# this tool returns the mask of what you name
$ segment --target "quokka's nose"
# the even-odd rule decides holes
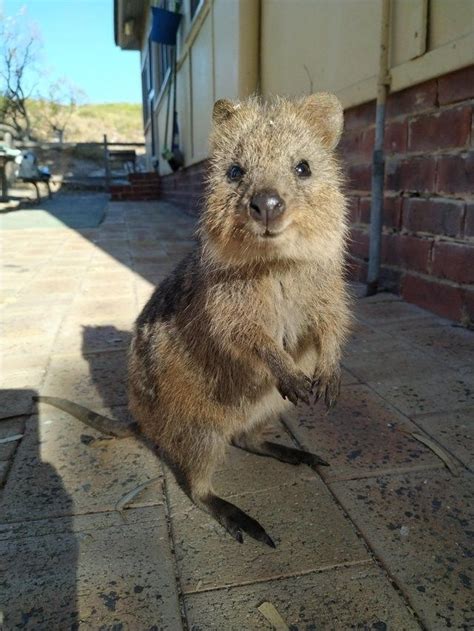
[[[286,206],[284,201],[275,190],[263,190],[253,195],[250,201],[250,216],[257,221],[267,224],[270,221],[274,220],[284,212]]]

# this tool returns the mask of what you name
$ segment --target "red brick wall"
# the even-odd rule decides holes
[[[474,65],[394,94],[388,98],[385,136],[386,158],[384,229],[382,248],[382,286],[401,294],[406,299],[443,316],[467,323],[474,321],[474,137],[472,115],[474,92]],[[346,110],[345,134],[339,147],[346,169],[352,231],[349,260],[352,278],[365,281],[368,256],[368,232],[370,217],[371,161],[374,137],[375,101]],[[197,215],[203,201],[206,160],[179,172],[161,178],[162,199],[176,204]]]
[[[382,245],[382,284],[399,293],[409,301],[442,315],[465,323],[474,322],[474,137],[472,112],[474,95],[474,65],[391,95],[388,100],[385,134],[386,164],[384,218]],[[350,246],[350,267],[353,278],[365,281],[367,268],[370,213],[371,159],[374,135],[375,103],[371,102],[346,111],[346,126],[340,149],[348,177],[352,238]]]
[[[207,159],[187,168],[165,176],[161,177],[161,192],[160,199],[177,205],[187,212],[195,215],[199,214],[204,199],[205,189],[205,178],[207,163]]]

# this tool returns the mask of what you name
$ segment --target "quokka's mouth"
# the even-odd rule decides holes
[[[271,231],[267,229],[262,233],[259,233],[258,237],[265,239],[273,239],[278,237],[282,235],[283,231],[275,232],[277,231]]]

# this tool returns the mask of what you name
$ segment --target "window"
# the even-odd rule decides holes
[[[172,63],[173,47],[162,44],[154,43],[153,41],[152,45],[154,68],[153,81],[155,97],[158,97]]]
[[[149,104],[151,88],[150,75],[150,57],[148,51],[142,68],[141,76],[142,90],[143,116],[144,127],[146,127],[148,123],[150,115],[150,109]]]

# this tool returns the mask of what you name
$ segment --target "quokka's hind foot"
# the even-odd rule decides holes
[[[232,444],[237,447],[256,454],[277,459],[283,462],[295,465],[304,464],[311,466],[329,466],[329,464],[316,454],[295,448],[264,440],[259,432],[251,432],[242,434],[233,439]]]
[[[283,462],[295,465],[304,464],[311,466],[329,466],[329,464],[317,455],[306,451],[267,441],[262,442],[262,455],[267,455],[275,458]]]
[[[251,537],[273,548],[277,547],[272,539],[258,522],[236,506],[229,502],[215,495],[210,495],[201,501],[206,510],[240,543],[244,542],[243,533],[247,534]]]

